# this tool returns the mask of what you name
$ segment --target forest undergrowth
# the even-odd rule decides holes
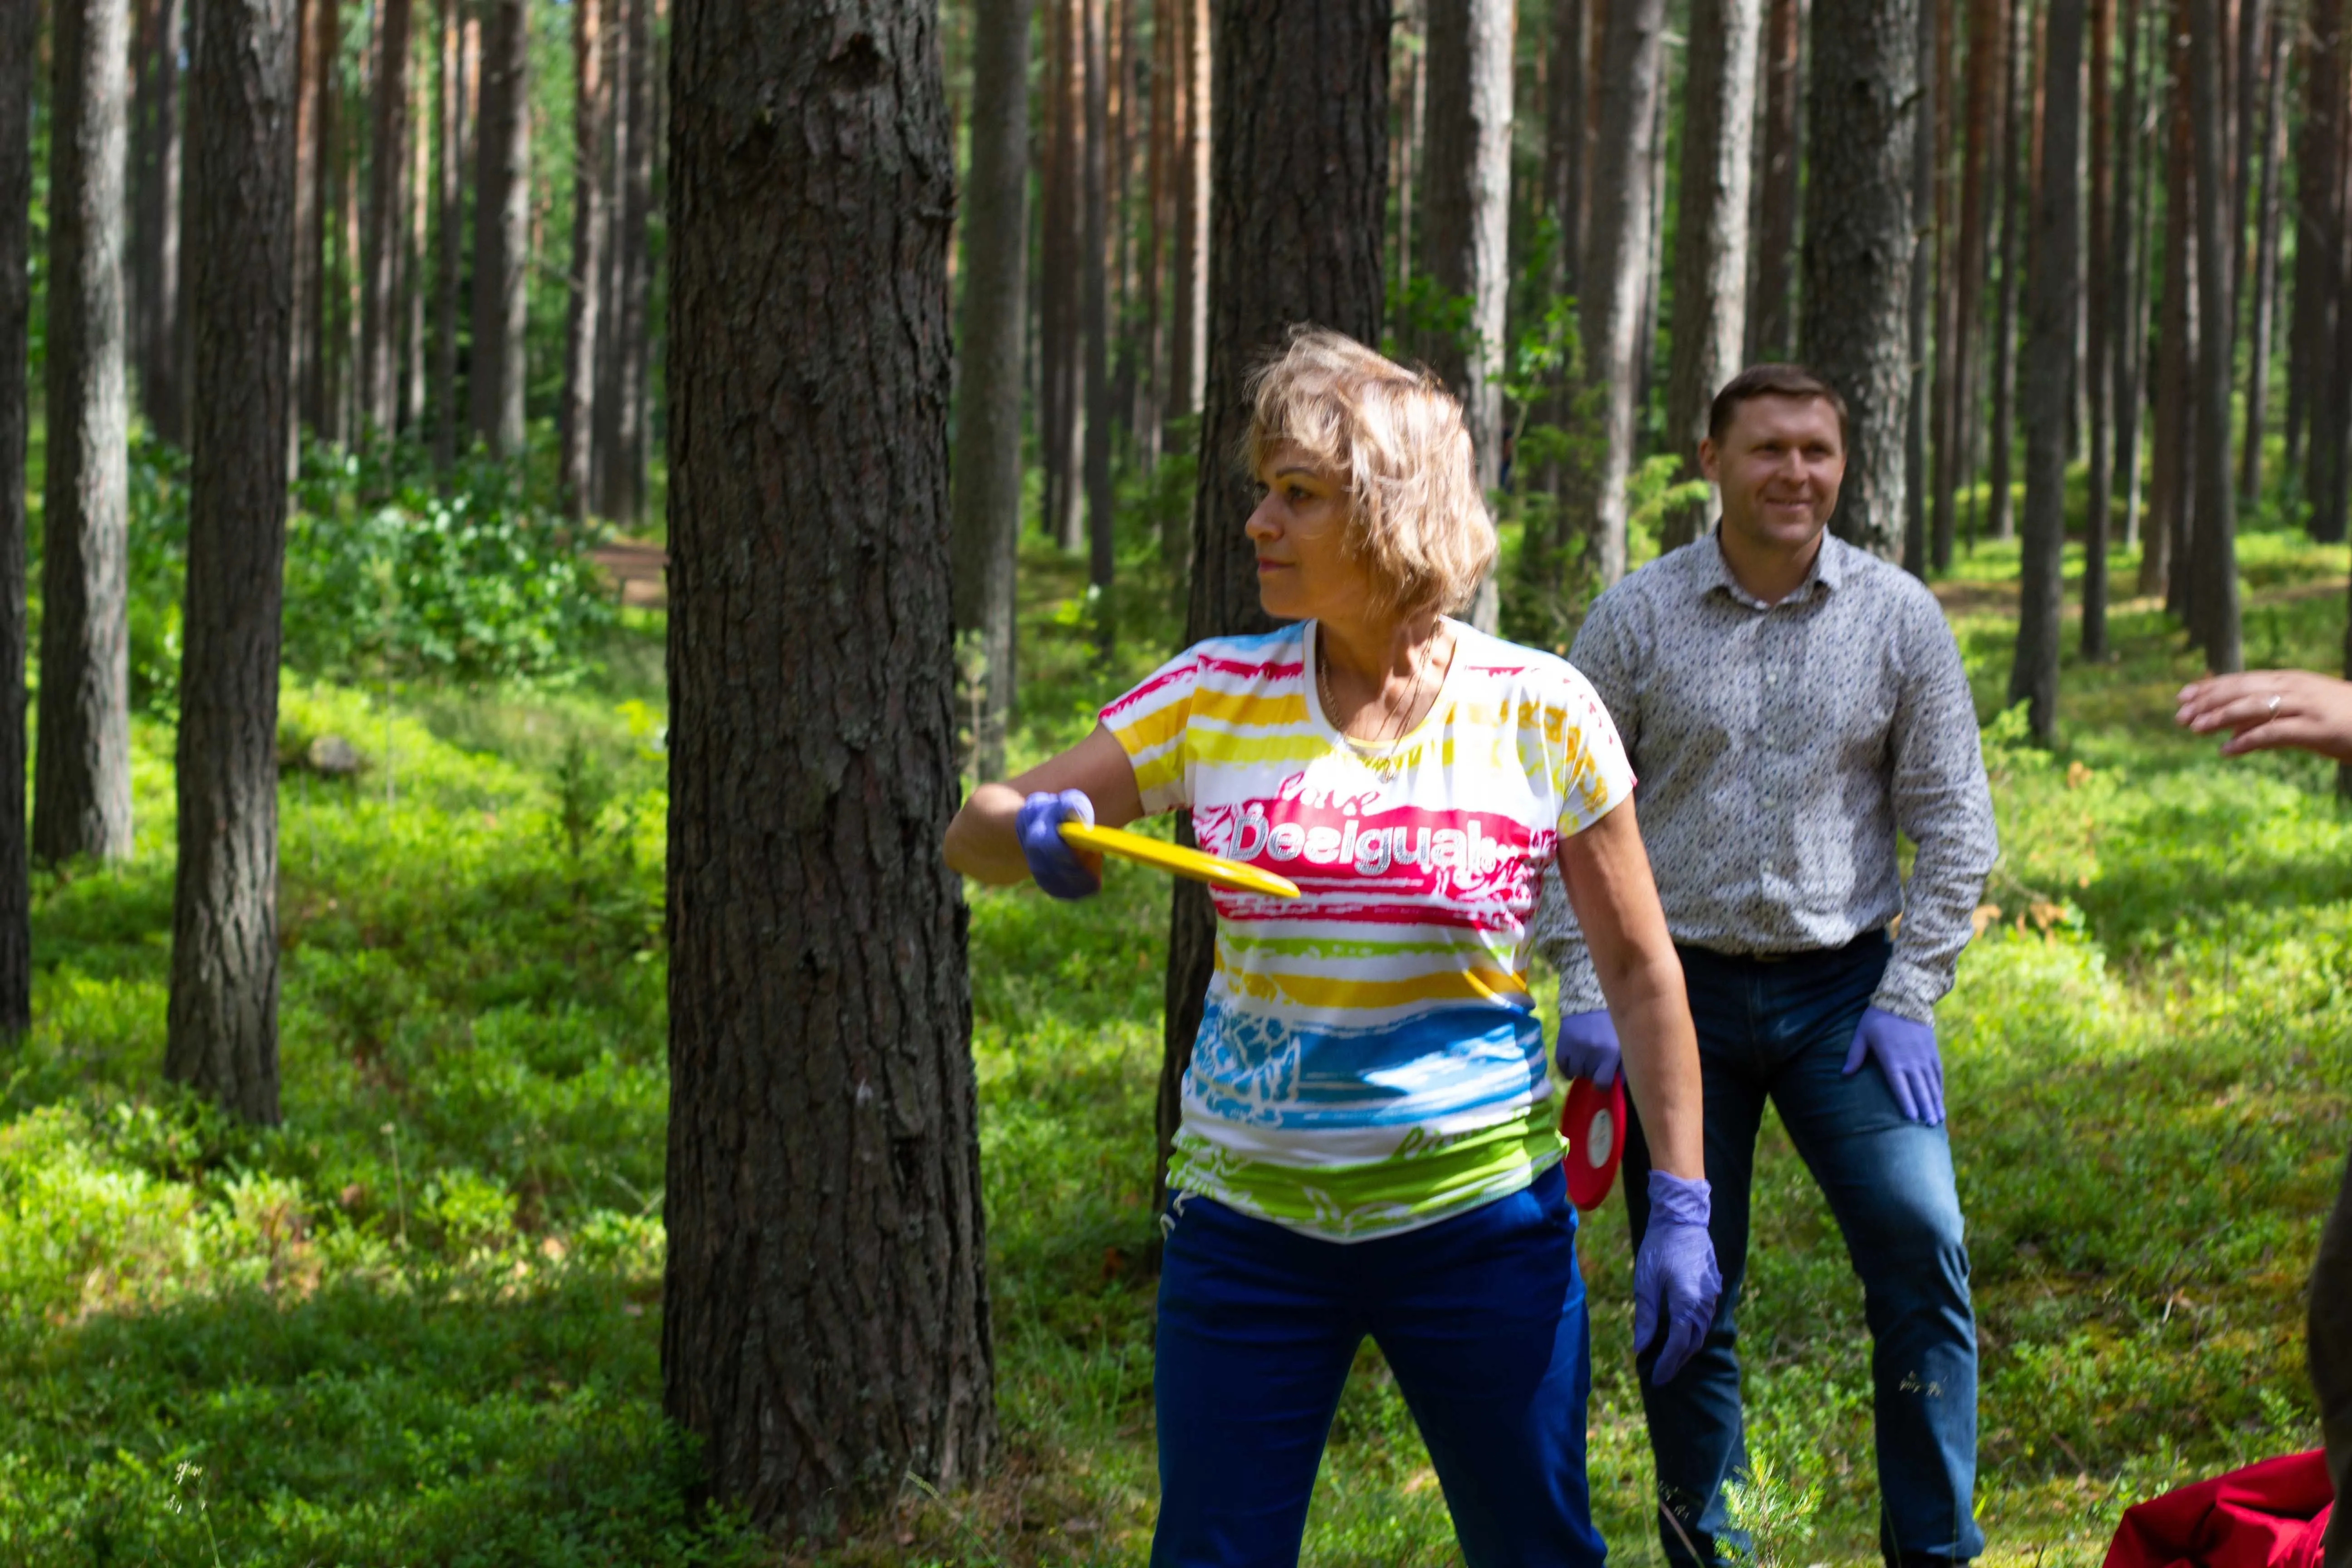
[[[656,628],[611,630],[614,656],[567,691],[406,687],[398,692],[292,679],[280,739],[290,760],[339,735],[366,761],[355,778],[289,769],[281,795],[285,1127],[251,1132],[160,1087],[172,877],[169,716],[137,724],[138,853],[122,867],[45,875],[37,885],[36,1034],[0,1070],[0,1563],[686,1563],[769,1560],[740,1525],[687,1502],[696,1461],[658,1416],[664,1119],[663,795]],[[2182,1479],[2316,1441],[2300,1358],[2302,1277],[2347,1144],[2352,842],[2328,767],[2292,757],[2227,766],[2170,728],[2171,695],[2195,667],[2152,604],[2118,606],[2114,664],[2066,669],[2063,751],[2035,752],[1999,709],[2013,623],[2014,546],[1985,546],[1943,584],[1978,687],[2005,848],[1941,1028],[1984,1350],[1981,1512],[1995,1562],[2095,1563],[2122,1507]],[[978,1492],[939,1498],[911,1485],[896,1516],[854,1542],[787,1546],[793,1563],[1140,1563],[1152,1517],[1150,1157],[1167,887],[1118,867],[1097,904],[1065,908],[1026,891],[974,893],[972,964],[1002,1436],[995,1473]],[[1865,1337],[1859,1297],[1828,1214],[1774,1124],[1761,1162],[1743,1333],[1755,1447],[1770,1471],[1747,1502],[1777,1563],[1862,1563],[1876,1555]],[[1454,1560],[1441,1495],[1395,1386],[1368,1345],[1342,1404],[1309,1524],[1308,1563],[1440,1564]],[[1116,595],[1120,654],[1098,668],[1080,564],[1037,546],[1024,561],[1024,705],[1015,763],[1071,739],[1177,635],[1144,526]],[[1580,1238],[1595,1314],[1592,1478],[1612,1550],[1648,1563],[1648,1462],[1630,1362],[1630,1265],[1620,1200]],[[2347,552],[2260,531],[2242,539],[2249,660],[2333,668],[2340,658]]]

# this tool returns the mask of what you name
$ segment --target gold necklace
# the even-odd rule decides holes
[[[1408,727],[1403,723],[1418,704],[1420,683],[1429,666],[1431,645],[1425,645],[1416,658],[1409,679],[1406,702],[1388,713],[1379,736],[1367,742],[1348,734],[1338,720],[1336,700],[1328,679],[1328,658],[1323,637],[1317,636],[1317,679],[1325,711],[1335,731],[1362,762],[1382,773],[1394,768],[1401,760],[1389,750],[1401,741]]]

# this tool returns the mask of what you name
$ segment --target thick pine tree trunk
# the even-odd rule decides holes
[[[610,0],[572,0],[575,67],[573,229],[558,480],[562,509],[567,516],[582,519],[591,510],[597,401],[596,352],[602,327],[608,225],[604,152],[608,91],[604,75],[606,15]]]
[[[2112,514],[2112,422],[2109,321],[2102,300],[2084,300],[2085,356],[2076,374],[2086,388],[2090,432],[2080,646],[2085,662],[2097,662],[2106,657],[2107,547]],[[2108,150],[2115,0],[2089,0],[2089,104],[2085,152],[2090,172],[2090,205],[2083,230],[2089,278],[2108,280],[2116,276],[2105,218],[2111,199]]]
[[[205,1092],[247,1121],[278,1121],[276,733],[287,487],[284,480],[293,231],[292,143],[296,90],[296,0],[207,0],[192,119],[197,273],[190,310],[196,340],[186,594],[175,772],[179,836],[164,1076]]]
[[[1627,571],[1627,488],[1635,438],[1636,395],[1642,370],[1637,361],[1654,221],[1653,143],[1664,79],[1664,0],[1610,0],[1601,39],[1600,134],[1591,172],[1591,218],[1582,271],[1580,325],[1588,386],[1599,389],[1600,426],[1588,559],[1599,587],[1613,585]]]
[[[1014,687],[1015,573],[1021,517],[1024,323],[1026,226],[1029,0],[980,0],[974,13],[969,175],[962,197],[963,269],[953,480],[953,618],[956,629],[980,636],[982,691],[972,743],[977,777],[1003,777],[1003,746]]]
[[[530,224],[529,155],[529,26],[527,0],[490,0],[484,26],[476,198],[473,324],[468,375],[473,433],[499,458],[519,457],[525,446],[525,340]]]
[[[1986,531],[1990,539],[2004,541],[2013,537],[2012,461],[2015,443],[2016,359],[2018,310],[2025,252],[2020,181],[2024,135],[2024,100],[2028,77],[2029,0],[2012,0],[2009,13],[2007,66],[2001,120],[2002,147],[1998,195],[2000,267],[1993,325],[1991,407],[1988,429],[1988,500]]]
[[[1382,266],[1390,8],[1387,0],[1221,0],[1215,26],[1214,178],[1206,399],[1203,405],[1185,642],[1271,627],[1259,604],[1254,549],[1243,530],[1255,501],[1255,482],[1232,461],[1250,418],[1244,377],[1297,323],[1312,322],[1377,343],[1383,308]],[[1162,1062],[1157,1116],[1160,1181],[1181,1116],[1181,1089],[1213,964],[1214,916],[1202,885],[1177,880],[1171,901]],[[1301,97],[1291,61],[1316,60],[1318,92]],[[1178,814],[1178,839],[1192,843],[1189,816]],[[1302,189],[1318,193],[1311,206],[1296,199]]]
[[[132,847],[129,747],[126,538],[128,497],[124,308],[121,264],[127,126],[125,66],[129,44],[127,0],[88,0],[53,11],[49,234],[41,669],[32,842],[43,861],[126,857]]]
[[[362,263],[360,401],[363,438],[386,438],[397,426],[399,391],[400,263],[404,248],[401,174],[406,159],[409,44],[412,0],[378,0],[372,131]]]
[[[2234,469],[2231,451],[2234,326],[2232,227],[2237,206],[2229,191],[2222,68],[2229,38],[2221,13],[2225,0],[2189,0],[2192,31],[2192,90],[2200,322],[2196,426],[2196,505],[2188,605],[2192,633],[2214,672],[2234,672],[2242,666],[2239,599],[2234,547]]]
[[[1468,301],[1468,342],[1441,333],[1423,345],[1428,364],[1463,403],[1483,489],[1499,483],[1501,415],[1500,365],[1508,279],[1507,250],[1510,185],[1512,6],[1509,0],[1429,0],[1427,56],[1428,87],[1422,264],[1443,294]]]
[[[2248,319],[2249,361],[2239,483],[2242,500],[2249,509],[2259,503],[2263,474],[2263,445],[2266,434],[2272,342],[2276,307],[2282,218],[2280,170],[2285,155],[2284,80],[2286,25],[2273,13],[2271,18],[2259,135],[2260,153],[2256,181],[2256,244],[2250,279],[2252,292]]]
[[[666,1413],[698,1439],[713,1487],[778,1539],[832,1536],[851,1515],[896,1499],[908,1476],[947,1489],[979,1478],[995,1434],[962,892],[938,849],[958,796],[950,617],[947,428],[951,360],[946,260],[955,181],[933,6],[901,0],[782,8],[753,0],[679,0],[674,37],[670,358],[670,1107],[662,1359]]]
[[[26,471],[31,395],[28,362],[31,261],[32,125],[37,7],[35,0],[0,0],[0,1038],[22,1037],[30,1026],[29,857],[26,831]]]
[[[1805,191],[1801,342],[1806,362],[1841,391],[1852,414],[1846,475],[1833,528],[1842,538],[1891,559],[1901,550],[1906,484],[1904,457],[1909,359],[1906,317],[1914,221],[1909,188],[1913,146],[1916,0],[1814,0],[1806,142],[1812,154]]]
[[[1684,465],[1684,478],[1697,477],[1697,444],[1705,436],[1708,409],[1715,392],[1738,370],[1745,328],[1752,132],[1759,18],[1758,0],[1693,0],[1685,91],[1674,288],[1676,309],[1667,385],[1667,428]],[[1696,538],[1710,522],[1711,506],[1683,508],[1666,521],[1664,545],[1670,548]]]
[[[465,144],[468,130],[466,119],[466,64],[459,0],[439,0],[438,78],[439,135],[436,161],[437,229],[435,257],[434,357],[431,397],[433,460],[436,470],[446,470],[453,462],[461,439],[457,394],[457,318],[463,252]]]
[[[2078,182],[2084,0],[2049,0],[2043,47],[2043,155],[2033,201],[2032,264],[2029,280],[2022,392],[2027,453],[2019,630],[2009,689],[2010,701],[2028,700],[2032,734],[2044,747],[2055,744],[2063,592],[2064,432],[2074,341],[2079,190]]]
[[[1767,0],[1764,99],[1759,153],[1755,277],[1750,297],[1745,359],[1750,363],[1787,357],[1793,346],[1791,286],[1795,258],[1799,192],[1801,26],[1799,0]]]

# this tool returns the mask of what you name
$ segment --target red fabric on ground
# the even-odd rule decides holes
[[[2320,1568],[2326,1522],[2333,1499],[2324,1452],[2315,1451],[2274,1458],[2144,1501],[2126,1510],[2106,1556],[2104,1568]]]

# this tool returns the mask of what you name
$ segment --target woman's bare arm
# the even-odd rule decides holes
[[[1123,826],[1143,815],[1142,803],[1128,755],[1106,727],[1099,724],[1078,744],[1008,782],[982,784],[965,803],[950,826],[943,844],[949,867],[984,884],[1004,886],[1025,880],[1031,874],[1015,834],[1015,818],[1028,794],[1077,789],[1091,800],[1097,826]],[[1097,864],[1099,857],[1079,857]]]
[[[1703,1090],[1685,980],[1660,904],[1630,797],[1595,823],[1562,842],[1557,861],[1620,1038],[1623,1068],[1655,1168],[1686,1179],[1704,1179]]]

